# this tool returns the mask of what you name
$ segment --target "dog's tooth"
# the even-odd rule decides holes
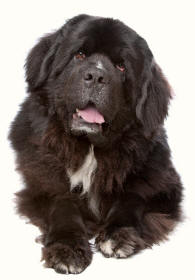
[[[80,118],[80,113],[78,108],[76,108],[76,113]]]

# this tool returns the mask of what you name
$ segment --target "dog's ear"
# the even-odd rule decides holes
[[[136,109],[136,115],[138,119],[142,124],[144,128],[145,132],[149,134],[155,130],[159,125],[163,124],[165,118],[166,118],[168,111],[168,107],[171,96],[171,89],[159,66],[154,62],[153,58],[149,64],[147,61],[147,65],[144,67],[141,84],[141,95],[138,99]]]
[[[26,60],[25,69],[26,67],[26,80],[28,84],[29,90],[30,91],[36,90],[38,88],[43,85],[43,84],[46,80],[48,77],[51,70],[51,66],[57,49],[61,40],[62,35],[59,31],[52,34],[47,35],[39,40],[39,42],[33,47],[28,56]]]
[[[51,34],[45,36],[40,39],[38,43],[34,46],[27,57],[25,66],[26,70],[26,80],[28,84],[29,91],[33,91],[42,86],[47,79],[51,71],[51,67],[56,53],[59,46],[63,39],[67,36],[68,29],[71,25],[73,27],[78,24],[83,20],[91,17],[82,13],[81,15],[75,17],[69,20],[63,25],[61,29]]]

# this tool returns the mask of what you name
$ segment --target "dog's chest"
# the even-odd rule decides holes
[[[92,184],[94,178],[94,174],[97,167],[97,162],[94,153],[94,149],[93,145],[91,145],[89,151],[84,160],[83,163],[79,169],[74,172],[73,172],[69,169],[67,172],[69,177],[70,183],[70,190],[72,191],[79,186],[83,186],[82,187],[81,195],[86,194],[90,192],[90,188]],[[89,207],[97,216],[98,211],[97,207],[97,202],[95,198],[92,194],[90,194],[89,199]]]

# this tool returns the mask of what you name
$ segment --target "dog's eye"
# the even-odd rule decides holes
[[[124,64],[120,63],[118,64],[116,64],[116,68],[120,70],[122,72],[126,71],[125,70],[125,68]]]
[[[85,59],[86,55],[81,51],[79,51],[75,56],[75,58],[81,60]]]

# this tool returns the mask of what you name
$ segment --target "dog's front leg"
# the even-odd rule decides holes
[[[54,268],[56,272],[68,274],[69,272],[74,274],[82,272],[90,263],[92,258],[92,252],[88,241],[84,224],[78,208],[74,201],[70,199],[57,198],[53,203],[49,213],[48,222],[49,227],[46,236],[44,243],[43,254],[43,260],[45,260],[45,266],[47,267]]]
[[[167,239],[167,235],[174,227],[177,221],[180,219],[179,215],[179,203],[177,191],[174,190],[167,195],[162,192],[148,200],[143,199],[134,193],[127,193],[121,196],[121,199],[116,203],[104,229],[100,233],[96,239],[96,246],[98,250],[102,252],[103,255],[107,257],[126,258],[139,251]]]
[[[125,258],[131,255],[137,251],[146,247],[145,241],[141,237],[140,230],[141,232],[140,224],[143,214],[145,206],[144,200],[138,196],[134,194],[125,194],[120,197],[114,204],[110,214],[106,220],[106,225],[104,229],[100,233],[97,237],[95,241],[97,249],[102,252],[105,257]]]

